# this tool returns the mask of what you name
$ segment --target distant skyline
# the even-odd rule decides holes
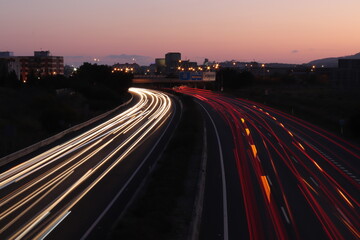
[[[206,58],[212,61],[221,61],[228,60],[293,63],[298,64],[321,58],[351,55],[360,52],[360,18],[357,13],[360,8],[360,0],[305,0],[301,1],[289,0],[256,0],[250,1],[228,0],[195,0],[172,1],[166,0],[109,0],[99,1],[95,0],[59,1],[37,0],[0,0],[0,51],[11,51],[18,55],[32,55],[35,50],[50,50],[53,55],[65,56],[65,60],[71,56],[97,58],[113,55],[136,55],[146,57],[140,61],[149,61],[148,57],[153,58],[164,57],[165,53],[173,51],[181,52],[183,57],[200,63]]]

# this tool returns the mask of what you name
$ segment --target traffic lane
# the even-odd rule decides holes
[[[147,171],[147,168],[146,167],[142,167],[146,170],[144,171]],[[139,151],[135,151],[138,153],[136,153],[138,157]],[[150,146],[154,145],[152,144],[148,145]],[[156,137],[155,135],[155,139],[158,139]],[[140,159],[142,159],[141,156]],[[151,137],[153,138],[152,135]],[[161,130],[160,129],[160,131],[161,131]],[[150,140],[150,142],[151,142],[151,141]]]
[[[36,193],[39,196],[32,196],[33,198],[25,203],[24,202],[24,207],[21,207],[8,216],[7,218],[3,219],[6,222],[7,219],[11,220],[24,211],[24,208],[35,203],[38,205],[32,206],[31,211],[28,211],[26,215],[22,216],[24,220],[29,218],[34,214],[43,210],[43,206],[45,206],[61,196],[61,192],[62,193],[66,192],[71,185],[76,182],[94,166],[98,162],[94,161],[88,164],[83,164],[82,166],[66,175],[65,181],[62,180],[52,183],[51,177],[50,180],[46,179],[40,182],[39,182],[30,189],[29,189],[10,201],[6,204],[2,206],[2,210],[8,209],[8,207],[15,205],[19,201],[28,197],[32,192],[36,192],[38,188],[41,189],[44,184],[48,185],[44,191]],[[87,182],[88,182],[95,178],[107,165],[105,164],[102,168],[99,169],[98,174],[94,173],[92,178],[91,176],[88,181],[83,183],[81,186],[77,186],[78,190],[71,193],[70,197],[66,198],[64,202],[69,198],[69,201],[72,196],[76,195],[78,191],[85,187]],[[47,192],[53,187],[52,185],[56,186],[56,191],[51,193]],[[58,204],[60,205],[51,212],[56,212],[56,209],[60,208],[62,204]],[[8,231],[16,230],[15,229],[9,228]],[[47,181],[51,181],[51,185],[49,187],[49,183]],[[100,158],[101,155],[95,156]],[[8,232],[4,232],[5,235]],[[16,224],[14,227],[17,228]],[[59,172],[60,170],[56,171]],[[27,185],[24,186],[27,187]],[[41,199],[41,201],[38,200]]]
[[[263,169],[259,155],[259,150],[255,141],[252,136],[252,131],[249,127],[252,121],[251,118],[245,117],[246,116],[241,109],[231,104],[230,99],[224,99],[226,109],[234,109],[231,113],[236,124],[232,135],[237,137],[234,140],[238,146],[242,146],[235,153],[239,160],[238,166],[241,185],[242,185],[242,191],[245,197],[246,201],[245,207],[248,220],[250,238],[284,238],[287,234],[285,230],[282,216],[277,207],[271,199],[269,183]]]
[[[159,135],[156,134],[145,141],[142,147],[133,152],[115,168],[98,184],[76,205],[72,208],[71,213],[49,236],[50,239],[82,239],[94,222],[99,221],[99,217],[104,213],[105,215],[91,232],[90,231],[85,239],[95,239],[104,238],[109,232],[115,220],[120,216],[127,206],[143,181],[150,173],[158,156],[162,150],[161,144],[158,148],[146,162],[141,166],[134,176],[135,171],[148,155],[148,151],[154,146],[154,142],[158,139]],[[111,208],[105,214],[104,211],[107,207]],[[114,200],[113,206],[108,204]],[[77,223],[75,228],[73,223]],[[114,198],[119,194],[117,199]]]
[[[57,157],[58,159],[60,154],[65,152],[67,154],[63,154],[60,156],[65,156],[65,155],[73,152],[75,150],[68,151],[66,152],[67,149],[77,147],[77,150],[78,149],[87,145],[90,139],[85,139],[85,137],[84,136],[80,136],[80,140],[75,140],[79,142],[77,143],[73,143],[73,141],[66,144],[70,145],[70,147],[66,146],[65,147],[61,147],[57,146],[52,152],[46,154],[48,155],[48,156],[42,157],[38,157],[39,160],[33,159],[32,159],[26,163],[28,165],[21,166],[20,166],[16,168],[20,170],[12,169],[6,173],[1,174],[2,182],[1,181],[1,186],[3,189],[6,184],[6,187],[11,180],[7,180],[11,178],[16,180],[17,183],[17,177],[12,177],[12,175],[16,175],[21,176],[18,172],[22,171],[22,174],[27,173],[29,172],[28,168],[33,166],[30,165],[33,164],[41,165],[42,168],[44,164],[39,164],[38,161],[42,160],[47,157],[52,154],[56,156],[50,156],[50,157],[54,158]],[[111,129],[110,130],[101,136],[98,137],[95,135],[97,138],[101,138],[105,135],[106,135],[110,133],[114,134]],[[103,133],[99,132],[98,135],[102,134]],[[75,146],[78,144],[79,147]],[[35,172],[31,172],[32,174]],[[86,140],[81,140],[84,139]]]
[[[337,227],[338,223],[335,216],[335,220],[325,212],[323,208],[327,208],[326,204],[319,201],[311,194],[313,187],[310,186],[306,180],[310,176],[306,176],[306,173],[313,177],[321,171],[320,167],[318,165],[304,150],[304,145],[306,145],[296,138],[290,139],[289,147],[286,143],[281,146],[282,139],[277,138],[277,135],[286,134],[294,138],[294,134],[289,131],[286,133],[286,128],[281,121],[277,124],[281,126],[282,130],[277,130],[273,135],[276,140],[275,144],[278,144],[284,151],[285,159],[281,153],[277,156],[286,164],[288,168],[297,180],[292,187],[296,189],[299,188],[302,196],[306,201],[308,209],[312,209],[321,225],[320,235],[321,231],[329,237],[342,238],[342,236],[348,237],[347,233],[356,236],[357,233],[353,226],[354,223],[347,221],[346,216],[347,213],[341,212],[342,218],[341,219],[348,229],[344,235],[342,226]],[[232,114],[237,113],[241,113],[245,115],[243,110],[236,109],[227,103],[228,99],[208,91],[194,90],[190,88],[190,94],[205,102],[213,101],[224,107],[223,108],[215,106],[214,109]],[[261,166],[254,164],[253,167],[257,174],[257,179],[259,182],[263,182],[262,189],[263,199],[271,199],[271,189],[268,185],[266,176],[262,175]],[[283,222],[282,218],[279,218],[277,212],[272,210],[277,208],[270,208],[273,204],[269,204],[269,208],[268,213],[277,220],[272,219],[272,223],[276,229],[278,236],[283,236],[284,232],[278,223],[279,221]],[[270,114],[262,109],[258,109],[255,113],[255,117],[250,117],[246,116],[247,120],[254,118],[265,118],[260,115],[266,115],[270,117]],[[253,140],[249,142],[250,149],[255,156],[257,152],[256,148],[256,144]],[[256,230],[261,228],[256,226],[250,222],[252,229],[250,229],[252,233],[256,233]],[[294,162],[298,162],[302,163],[300,170],[299,167],[294,167],[291,163]],[[326,195],[327,202],[333,202],[334,198],[330,195]],[[291,215],[287,217],[283,207],[281,208],[285,218],[289,218],[291,221]],[[252,163],[256,163],[258,159],[254,156]],[[290,154],[299,150],[300,151],[291,156]],[[279,147],[274,147],[277,153]],[[271,226],[271,222],[269,220],[269,226]],[[310,167],[306,166],[311,163]],[[188,92],[186,88],[184,92]],[[248,140],[252,140],[250,136]],[[249,157],[251,157],[251,153],[250,151]],[[286,179],[278,181],[286,181]],[[226,111],[230,109],[233,111]],[[276,121],[275,117],[272,119]],[[238,155],[240,151],[235,154]],[[247,207],[248,203],[244,205]],[[284,202],[286,202],[284,196]],[[251,216],[251,214],[246,215]]]
[[[204,114],[204,124],[206,125],[207,133],[207,162],[205,184],[204,198],[203,203],[199,239],[223,239],[224,233],[224,222],[223,195],[221,170],[221,166],[219,156],[219,146],[216,140],[216,134],[213,126],[207,115]]]
[[[311,168],[313,168],[311,172],[310,173],[315,171],[315,174],[319,174],[322,175],[319,171],[318,166],[315,162],[315,166],[314,163],[311,161],[309,161],[309,156],[303,152],[304,150],[298,146],[296,146],[296,148],[301,150],[299,153],[295,153],[297,154],[292,153],[293,156],[304,156],[304,158],[303,160],[299,160],[299,157],[297,161],[298,162],[305,162],[305,165],[314,166]],[[310,174],[310,178],[307,176],[303,178],[300,176],[297,182],[301,182],[302,179],[306,179],[313,184],[313,181],[316,185],[317,184],[314,179],[317,179],[314,175]],[[278,149],[280,145],[280,142],[277,141],[273,143],[273,146],[277,146]],[[337,228],[341,229],[345,225],[337,223]],[[281,144],[285,146],[288,142],[293,143],[293,141],[285,141],[282,143]],[[285,180],[291,179],[289,176],[283,179],[285,183],[287,183],[289,182],[284,180],[287,179]],[[303,233],[306,232],[306,227],[303,227],[301,232]],[[289,144],[288,148],[294,147],[293,144]],[[278,129],[276,133],[280,133],[282,129]],[[276,129],[278,126],[274,125],[272,129]],[[322,203],[321,205],[326,207],[326,203]],[[280,173],[287,172],[289,171],[279,171]],[[266,134],[261,138],[267,138]],[[261,140],[264,140],[262,139],[258,140],[260,141],[256,141],[261,143]],[[334,219],[332,221],[336,222],[338,220]],[[319,226],[321,229],[321,225],[317,224],[318,228]],[[316,231],[313,231],[312,235],[313,236],[314,236],[313,233],[316,233]],[[346,234],[347,233],[343,232],[344,236],[346,236]],[[270,138],[271,136],[268,131],[268,134]],[[313,227],[312,227],[311,229],[317,229]],[[302,216],[299,214],[294,214],[297,215]],[[312,224],[311,226],[316,226]],[[329,198],[329,195],[326,197]],[[304,213],[302,210],[301,213]],[[350,218],[350,215],[347,216]],[[278,157],[282,157],[284,156],[280,156]],[[257,132],[255,131],[254,131],[255,133]],[[285,152],[284,155],[286,155]],[[307,181],[306,184],[308,184]],[[350,237],[350,236],[351,235],[347,236]],[[286,130],[285,133],[286,135]],[[274,135],[273,138],[274,140]],[[259,151],[262,152],[264,151]],[[309,211],[304,211],[307,212]],[[312,218],[307,218],[310,219]]]
[[[232,135],[235,136],[234,141],[237,147],[234,153],[237,158],[239,163],[238,166],[240,181],[244,198],[250,239],[273,238],[283,238],[287,236],[279,212],[271,199],[269,183],[263,169],[259,155],[259,150],[248,126],[251,125],[249,118],[245,119],[243,114],[237,109],[232,113],[233,118],[236,123]]]
[[[360,164],[358,160],[360,157],[360,148],[342,139],[307,122],[287,114],[281,112],[277,110],[262,105],[256,107],[255,103],[250,103],[244,100],[238,100],[242,103],[248,107],[248,109],[253,108],[258,110],[263,109],[263,113],[267,112],[274,116],[281,122],[285,123],[287,128],[295,133],[300,137],[307,140],[309,142],[319,148],[323,151],[329,156],[336,159],[338,158],[342,159],[342,164],[350,168],[350,170],[357,174],[360,174]]]
[[[132,157],[145,160],[143,166],[139,169],[137,174],[131,180],[127,179],[127,188],[122,187],[123,192],[121,194],[114,202],[109,208],[107,212],[103,212],[103,216],[98,221],[96,228],[91,229],[88,235],[83,234],[82,239],[100,239],[109,234],[116,223],[126,211],[128,206],[131,205],[136,197],[137,191],[141,191],[141,187],[147,177],[151,174],[163,152],[170,140],[176,128],[180,121],[182,114],[182,106],[177,98],[172,96],[175,108],[174,112],[168,125],[158,129],[155,133],[150,135],[148,139],[143,143],[144,145],[129,156],[131,159]],[[150,155],[148,149],[152,149]],[[156,145],[154,143],[158,141]]]
[[[295,163],[290,160],[293,155],[286,149],[287,141],[283,142],[279,142],[273,137],[267,136],[263,131],[259,132],[249,126],[257,151],[262,171],[253,182],[258,182],[258,188],[266,190],[266,186],[269,191],[263,191],[263,194],[258,194],[256,199],[262,199],[262,203],[258,201],[259,206],[263,205],[267,206],[267,211],[264,211],[264,214],[271,213],[264,224],[270,227],[276,224],[284,228],[288,238],[293,239],[311,239],[316,237],[320,239],[326,238],[323,232],[321,224],[317,220],[312,208],[308,205],[301,192],[298,186],[301,181],[301,170],[294,167]],[[272,232],[268,230],[267,234]]]
[[[304,142],[301,146],[300,143],[301,142],[297,142],[295,141],[295,145],[294,142],[294,141],[289,141],[294,144],[296,147],[301,148],[303,144],[304,145],[305,145]],[[260,108],[260,110],[262,113],[263,114],[270,115],[266,112],[263,112]],[[283,128],[284,128],[283,124],[278,124]],[[337,234],[336,231],[335,233],[331,233],[333,234]],[[314,161],[313,163],[310,163],[314,165]],[[255,115],[259,115],[261,114],[257,114]],[[268,134],[270,134],[269,131]],[[305,158],[308,159],[308,157]],[[317,166],[316,163],[315,166]],[[281,131],[276,131],[279,132]],[[351,231],[351,226],[350,229]],[[260,118],[262,118],[261,116]],[[260,129],[260,126],[259,127]],[[290,133],[289,134],[290,136]],[[339,227],[340,229],[340,226]],[[346,234],[345,235],[346,237]]]
[[[245,215],[243,197],[240,190],[241,188],[236,163],[234,156],[234,145],[229,126],[234,122],[229,122],[214,109],[213,106],[195,101],[203,107],[203,114],[207,130],[208,152],[204,205],[200,238],[203,239],[227,239],[235,239],[249,235],[247,225],[247,221]],[[223,165],[224,173],[222,170],[221,161],[223,161]],[[223,183],[225,179],[225,194]],[[224,230],[229,233],[224,234]],[[218,136],[220,141],[217,141]],[[221,147],[221,154],[219,151]],[[226,204],[223,203],[225,199]]]
[[[73,174],[70,178],[72,177],[76,179],[80,174],[80,176],[84,174],[90,169],[98,163],[98,159],[102,159],[106,157],[110,150],[115,148],[118,144],[112,144],[113,146],[110,145],[106,147],[110,148],[109,150],[104,152],[104,148],[103,151],[99,153],[97,153],[96,158],[90,159],[91,161],[86,162],[86,163],[81,165],[81,168],[77,167],[76,171],[77,174]],[[11,191],[15,188],[17,191],[19,186],[24,185],[28,188],[26,180],[28,179],[24,178],[19,181],[15,178],[16,182],[8,188],[7,188],[1,193],[6,194],[6,190]],[[48,165],[47,168],[40,169],[47,172],[50,168],[54,169],[55,176],[57,173],[62,171],[62,169],[59,169],[59,165],[56,166]],[[97,152],[98,150],[99,145],[102,146],[109,141],[111,141],[106,138],[100,142],[96,145],[91,147],[96,149]],[[35,189],[46,181],[48,179],[45,179],[33,186]],[[124,135],[123,134],[119,140],[122,141],[128,137],[128,136]],[[62,160],[66,161],[69,156],[67,155],[62,159],[57,160],[61,162],[62,162]],[[33,190],[29,188],[27,191],[24,191],[23,195],[27,195],[29,191]],[[84,157],[83,155],[78,156],[79,158],[83,158],[87,155],[85,153]],[[37,178],[36,172],[31,175],[36,178],[36,176]],[[73,162],[77,163],[76,159],[73,159]],[[131,135],[132,133],[130,132],[126,135]],[[53,165],[54,165],[58,163],[54,162]],[[48,176],[49,179],[52,176]],[[39,173],[37,174],[40,174],[40,170]],[[21,197],[21,195],[18,196]]]
[[[354,152],[349,153],[349,151],[344,150],[343,146],[339,148],[339,144],[322,137],[323,141],[324,142],[314,141],[314,138],[319,138],[319,135],[315,132],[305,128],[309,133],[307,135],[303,135],[298,134],[298,130],[301,126],[297,126],[297,130],[289,126],[297,124],[297,122],[292,122],[288,119],[282,120],[278,117],[277,121],[270,118],[273,114],[269,111],[262,111],[260,118],[262,118],[272,125],[271,129],[266,129],[269,136],[276,137],[272,130],[273,129],[277,129],[277,134],[282,134],[282,137],[286,137],[286,131],[293,139],[289,139],[292,143],[297,144],[301,147],[305,147],[312,155],[316,162],[323,166],[330,176],[336,176],[335,179],[338,179],[344,187],[351,191],[355,189],[353,185],[357,186],[359,182],[356,165],[358,165],[358,158]],[[352,166],[347,165],[350,162],[357,163]],[[262,125],[258,125],[259,129]],[[275,125],[280,125],[281,127],[277,126]],[[355,195],[354,191],[352,195]]]
[[[67,146],[61,147],[61,145],[56,145],[53,151],[48,151],[47,155],[55,155],[49,157],[56,158],[57,158],[58,161],[61,156],[67,156],[65,155],[71,153],[75,152],[82,147],[84,147],[89,143],[84,142],[82,146],[76,148],[76,149],[68,151],[66,150]],[[30,165],[32,164],[36,164],[40,166],[40,167],[44,167],[43,163],[39,164],[38,162],[46,157],[42,158],[36,157],[40,160],[33,159],[21,164],[24,165],[21,169],[18,165],[17,168],[20,171],[16,171],[16,169],[11,169],[13,170],[8,172],[14,172],[9,175],[5,176],[3,175],[5,174],[1,174],[2,176],[2,181],[7,180],[4,178],[10,178],[12,174],[13,175],[18,174],[18,172],[23,171],[29,171],[29,167],[33,167]],[[21,182],[17,179],[22,177],[19,173],[18,178],[16,177],[12,178],[16,181],[11,182],[14,184]],[[6,182],[2,182],[1,185],[3,189],[2,194],[7,191],[3,188],[8,185]],[[71,141],[66,143],[67,145],[71,145],[76,146]],[[30,173],[32,174],[36,174],[36,172],[34,171]],[[40,168],[39,167],[35,170],[39,170]],[[38,155],[44,155],[44,153],[43,153]],[[32,163],[30,164],[30,162],[34,162]],[[110,128],[109,133],[111,130]],[[90,140],[92,139],[87,139]]]
[[[241,187],[237,187],[236,192],[239,193],[243,200],[245,206],[239,206],[240,201],[236,201],[238,207],[241,207],[243,212],[247,214],[233,214],[237,216],[237,218],[246,219],[245,221],[238,220],[231,222],[236,225],[237,229],[243,229],[243,232],[249,231],[246,235],[250,237],[248,238],[265,236],[264,234],[270,235],[270,231],[274,234],[274,230],[266,231],[263,231],[263,229],[268,229],[268,225],[266,223],[264,228],[261,223],[262,228],[260,227],[258,223],[262,222],[262,216],[258,210],[262,205],[256,206],[256,191],[262,191],[257,188],[253,188],[257,184],[252,184],[253,178],[252,174],[247,170],[250,168],[241,167],[248,163],[242,155],[241,157],[236,159],[237,161],[232,161],[233,165],[230,170],[239,171],[235,176],[237,176],[235,182],[227,183],[226,186],[236,183],[239,184],[239,176]],[[222,117],[230,129],[235,126],[233,134],[225,134],[227,138],[238,145],[239,131],[236,129],[239,125],[240,118],[236,118],[236,116],[232,116],[232,113],[227,112],[226,109],[234,109],[225,101],[211,101],[209,96],[200,96],[196,94],[193,96],[210,104],[213,109]],[[239,153],[246,153],[246,150],[242,149],[233,148],[228,152],[234,153],[237,158]],[[226,194],[228,198],[232,197],[234,192]],[[224,125],[224,123],[222,122],[217,125]],[[231,158],[234,159],[234,154]],[[229,230],[229,235],[232,233]],[[241,234],[236,237],[241,237]]]
[[[287,136],[290,141],[295,145],[301,146],[303,152],[307,151],[310,158],[315,161],[309,162],[309,164],[317,166],[321,166],[327,174],[328,178],[334,182],[334,178],[338,184],[348,191],[349,191],[351,196],[356,196],[358,189],[358,184],[357,177],[354,172],[344,167],[344,161],[351,159],[352,162],[358,162],[356,157],[348,152],[343,150],[343,148],[339,148],[338,145],[331,142],[326,138],[323,138],[325,143],[313,142],[311,137],[307,134],[306,139],[300,137],[296,130],[289,130],[288,126],[292,123],[288,120],[277,123],[281,124],[281,128],[273,121],[264,115],[263,119],[269,119],[268,123],[273,125],[271,129],[277,129],[277,133],[279,136],[279,133],[286,137],[286,132],[290,132],[292,139]],[[267,135],[275,137],[274,134],[269,131]],[[330,155],[334,155],[334,151],[338,151],[334,158]],[[313,131],[312,135],[317,136]],[[326,149],[321,148],[325,145]],[[330,151],[330,149],[336,149]],[[311,140],[313,143],[310,143]]]

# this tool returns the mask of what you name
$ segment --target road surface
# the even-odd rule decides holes
[[[139,186],[151,170],[157,158],[166,142],[179,115],[180,110],[176,102],[167,95],[157,91],[131,88],[135,103],[132,107],[107,121],[80,135],[48,150],[5,171],[0,174],[0,239],[83,239],[94,238],[105,233],[109,224],[105,224],[107,219],[113,220],[124,210]]]
[[[360,199],[359,176],[360,148],[349,143],[317,127],[274,109],[246,100],[233,98],[209,91],[184,87],[179,87],[176,91],[193,96],[203,110],[208,136],[208,154],[203,207],[200,229],[200,239],[345,239],[360,239],[360,218],[359,205]]]

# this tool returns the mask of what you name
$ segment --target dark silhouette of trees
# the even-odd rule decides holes
[[[245,87],[252,85],[255,79],[254,75],[251,72],[247,71],[240,71],[235,69],[229,68],[225,68],[218,71],[217,74],[216,78],[219,83],[225,88],[232,89],[237,89]]]
[[[0,157],[20,149],[76,124],[87,120],[99,114],[109,110],[115,107],[129,99],[128,89],[131,85],[133,74],[121,72],[116,72],[109,66],[92,64],[86,63],[80,67],[78,72],[71,77],[67,77],[60,75],[38,76],[39,71],[29,73],[26,84],[17,79],[15,72],[8,72],[8,63],[0,60],[0,101],[4,103],[0,107]],[[9,138],[17,140],[10,142]]]
[[[70,80],[70,87],[77,92],[79,92],[89,99],[89,103],[91,108],[96,109],[108,108],[113,107],[122,102],[124,96],[127,92],[131,84],[133,76],[131,73],[128,73],[113,71],[112,67],[104,65],[100,65],[87,63],[84,63],[78,70]]]
[[[353,137],[358,138],[360,138],[360,111],[358,111],[358,112],[352,115],[349,120],[349,128],[351,132]]]
[[[95,85],[101,83],[102,83],[107,80],[106,79],[110,77],[111,73],[111,68],[107,66],[103,65],[92,64],[88,63],[84,63],[77,71],[75,75],[74,73],[74,78],[75,80],[85,82],[91,85]]]
[[[0,86],[5,87],[15,88],[19,88],[21,84],[21,83],[18,79],[15,72],[13,71],[11,71],[9,72],[8,66],[6,61],[2,60],[0,60]]]
[[[116,91],[120,93],[128,92],[127,91],[131,84],[133,77],[132,73],[128,73],[117,71],[113,71],[112,67],[104,65],[100,65],[87,63],[84,63],[78,70],[75,74],[73,78],[75,82],[89,86],[96,86],[101,85]]]
[[[55,75],[51,76],[48,76],[41,78],[40,85],[46,89],[51,90],[62,89],[67,88],[71,88],[71,79],[68,78],[62,75]]]

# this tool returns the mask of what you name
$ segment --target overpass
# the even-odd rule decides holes
[[[173,78],[168,77],[161,75],[135,75],[133,80],[132,81],[134,86],[138,87],[151,88],[156,87],[154,88],[171,87],[182,85],[186,85],[192,87],[199,88],[212,89],[216,89],[218,85],[219,84],[215,81],[191,80],[181,80],[178,78],[173,77]]]

